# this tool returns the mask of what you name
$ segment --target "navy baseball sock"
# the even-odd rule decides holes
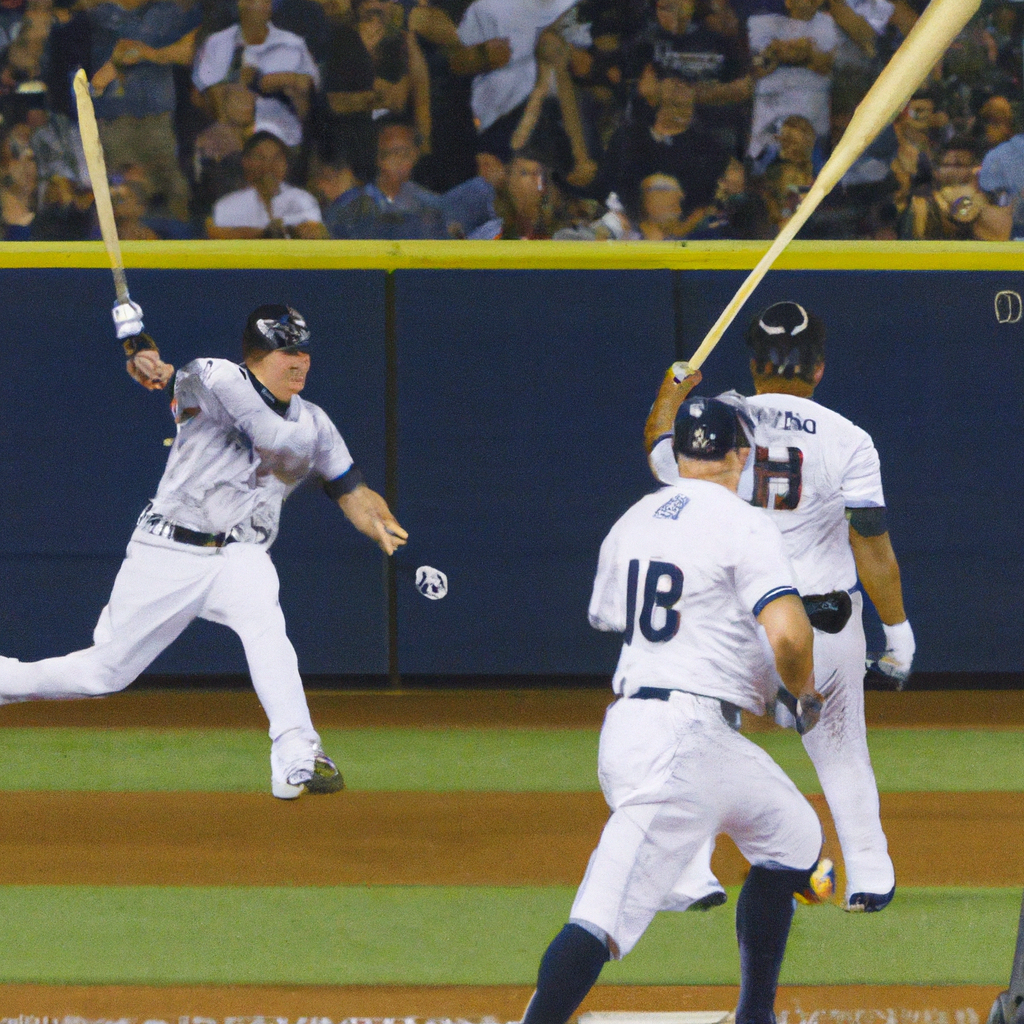
[[[735,1024],[774,1024],[774,1005],[778,981],[794,911],[794,893],[808,887],[811,870],[802,871],[786,868],[772,869],[753,865],[742,888],[736,906],[736,927],[741,966],[741,985]]]
[[[565,925],[549,946],[542,959],[538,972],[537,989],[524,1015],[522,1024],[565,1024],[595,983],[604,965],[610,958],[607,946],[587,930],[574,923]]]

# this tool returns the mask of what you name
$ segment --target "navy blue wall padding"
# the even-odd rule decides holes
[[[399,509],[411,536],[409,564],[429,563],[448,572],[451,588],[445,601],[426,602],[408,585],[399,590],[399,660],[404,673],[599,673],[613,670],[621,638],[597,633],[587,624],[587,608],[600,543],[616,518],[655,484],[647,468],[642,441],[643,426],[656,388],[673,355],[671,276],[668,272],[397,272],[399,357]]]
[[[397,271],[395,275],[398,358],[398,515],[413,537],[400,559],[408,569],[430,563],[450,575],[449,598],[429,603],[399,576],[399,668],[406,674],[594,674],[612,671],[620,639],[591,630],[585,614],[600,542],[618,515],[653,486],[642,451],[642,426],[666,365],[691,353],[745,276],[739,271]],[[771,272],[708,361],[701,393],[751,388],[742,333],[751,316],[775,300],[796,298],[823,316],[828,328],[826,377],[816,397],[870,431],[880,451],[890,524],[918,646],[917,670],[946,672],[1024,671],[1020,602],[1024,587],[1021,438],[1024,434],[1024,323],[998,324],[992,301],[999,290],[1024,291],[1022,275],[999,272]],[[146,393],[125,375],[109,315],[113,289],[106,270],[4,270],[5,317],[0,340],[0,653],[33,660],[87,646],[140,509],[156,489],[173,429],[164,396]],[[131,290],[166,358],[178,365],[200,354],[237,358],[241,325],[255,304],[283,299],[301,309],[314,329],[313,366],[306,395],[334,417],[371,487],[384,492],[385,412],[384,271],[148,271],[130,272]],[[387,618],[382,555],[351,528],[318,488],[306,487],[287,503],[274,556],[282,581],[282,602],[303,671],[310,674],[384,674],[387,670]],[[245,670],[239,642],[225,629],[200,622],[152,666],[154,672],[217,673]]]
[[[145,392],[126,376],[109,315],[113,294],[109,272],[84,270],[5,270],[5,319],[0,346],[0,482],[4,528],[0,537],[0,652],[28,660],[62,654],[89,644],[94,623],[107,597],[138,514],[157,486],[167,454],[163,442],[175,432],[165,395]],[[240,359],[240,330],[248,313],[263,301],[286,301],[302,311],[313,329],[313,367],[305,394],[333,417],[371,485],[384,489],[383,272],[334,274],[270,271],[151,271],[130,272],[132,295],[144,308],[146,325],[166,359],[179,366],[200,354]],[[380,553],[351,528],[319,488],[306,488],[287,502],[274,557],[282,582],[282,603],[303,672],[379,673],[387,671],[386,606]],[[225,628],[199,622],[153,664],[152,672],[216,673],[245,671],[240,642]]]

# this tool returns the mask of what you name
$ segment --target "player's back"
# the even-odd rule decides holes
[[[682,689],[727,700],[757,713],[763,713],[768,675],[764,648],[758,638],[755,618],[765,598],[796,590],[779,531],[760,513],[718,483],[687,479],[639,500],[614,526],[602,546],[590,609],[590,622],[597,628],[624,632],[624,643],[612,687],[627,696],[643,686]]]
[[[755,447],[740,486],[741,496],[767,511],[785,538],[787,552],[794,565],[802,594],[812,594],[853,587],[857,578],[845,513],[846,508],[884,506],[877,453],[869,435],[846,418],[812,400],[773,391],[746,399],[749,410],[756,422]]]

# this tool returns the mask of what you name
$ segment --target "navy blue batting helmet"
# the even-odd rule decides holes
[[[266,304],[258,307],[248,316],[243,337],[243,350],[248,352],[254,349],[272,351],[281,349],[290,350],[304,349],[309,346],[310,332],[302,315],[293,308],[280,304]]]
[[[685,400],[677,412],[674,426],[673,451],[678,456],[703,460],[722,460],[731,450],[751,447],[748,434],[753,435],[753,424],[738,403],[717,398],[696,397]]]

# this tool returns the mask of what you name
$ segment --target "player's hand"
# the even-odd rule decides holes
[[[141,349],[133,354],[127,361],[126,368],[130,376],[149,390],[160,390],[166,387],[173,375],[174,369],[173,365],[163,362],[160,357],[159,352],[155,349]]]
[[[375,542],[385,554],[390,555],[407,542],[408,534],[400,525],[391,512],[382,496],[363,484],[338,499],[338,504],[355,528]]]
[[[702,381],[702,375],[699,369],[692,368],[687,361],[678,361],[671,366],[667,372],[665,384],[669,382],[670,376],[672,384],[683,389],[683,398]]]
[[[118,340],[123,341],[128,338],[141,334],[144,330],[143,319],[143,311],[139,305],[130,299],[123,303],[115,304],[112,310],[112,316]]]
[[[820,718],[825,698],[814,690],[801,695],[796,701],[795,724],[796,731],[802,736],[812,730],[817,724]]]
[[[897,690],[902,689],[911,673],[913,657],[917,647],[908,619],[903,622],[895,625],[883,625],[886,641],[886,650],[879,655],[869,656],[866,661],[867,671],[878,673],[894,683]]]

